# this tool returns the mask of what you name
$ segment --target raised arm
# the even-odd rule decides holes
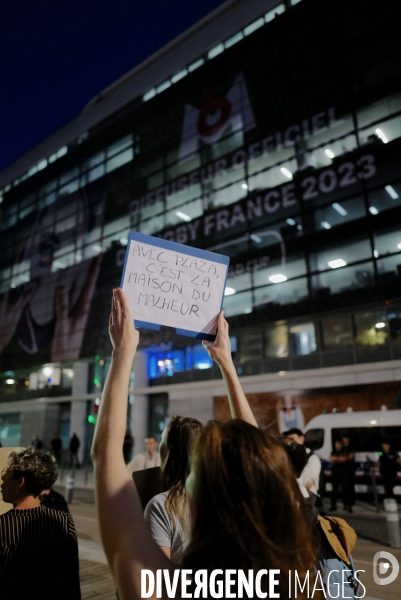
[[[132,315],[125,296],[121,288],[113,291],[112,307],[109,325],[109,330],[113,348],[111,364],[104,389],[97,422],[92,450],[92,457],[95,467],[95,478],[96,500],[99,524],[103,546],[114,577],[120,600],[141,599],[141,569],[153,570],[171,568],[171,564],[155,543],[144,520],[142,506],[133,480],[125,464],[122,451],[126,425],[127,403],[130,374],[139,339],[139,332],[134,328]]]
[[[257,423],[241,385],[231,356],[231,346],[229,338],[229,326],[224,317],[224,311],[219,313],[218,322],[218,329],[215,341],[211,342],[204,341],[202,342],[209,355],[219,366],[222,374],[229,402],[231,414],[232,418],[237,418],[243,420],[252,425],[258,427]]]

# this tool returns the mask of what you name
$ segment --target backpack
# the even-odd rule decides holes
[[[322,580],[327,592],[327,598],[347,598],[352,599],[359,596],[359,582],[356,576],[353,560],[351,555],[356,543],[357,535],[353,528],[343,519],[326,514],[323,505],[317,496],[309,492],[307,503],[311,510],[317,533],[319,546],[318,567],[322,575]]]

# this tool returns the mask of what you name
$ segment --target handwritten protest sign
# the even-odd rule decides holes
[[[135,232],[130,232],[121,284],[133,312],[136,327],[141,327],[158,330],[162,325],[175,328],[178,334],[204,339],[213,340],[216,334],[217,316],[221,309],[229,262],[228,257]]]

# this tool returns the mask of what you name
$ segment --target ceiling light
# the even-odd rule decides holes
[[[398,193],[395,190],[392,186],[388,185],[385,187],[386,192],[390,195],[392,199],[398,199],[399,197]]]
[[[15,383],[15,380],[10,378],[11,379],[6,379],[5,382],[6,384],[11,385]]]
[[[291,218],[289,218],[285,221],[290,225],[292,226],[296,225],[296,221]]]
[[[241,187],[246,190],[247,188],[248,190],[248,185],[246,183],[242,183],[242,186]]]
[[[277,274],[269,277],[269,281],[270,281],[273,283],[278,283],[283,282],[287,280],[287,278],[285,275],[281,274]]]
[[[325,153],[330,159],[333,159],[335,156],[333,152],[329,149],[327,149],[326,148]]]
[[[383,322],[380,322],[376,323],[375,327],[378,329],[383,328],[385,327],[385,323]]]
[[[387,138],[381,129],[377,128],[375,131],[376,135],[384,142],[382,143],[388,143],[388,139]]]
[[[373,206],[372,205],[369,209],[369,212],[373,215],[377,215],[379,212],[377,208]]]
[[[176,214],[177,216],[185,221],[191,221],[191,217],[179,211],[177,211]]]
[[[346,266],[348,264],[342,259],[336,259],[328,262],[328,266],[329,266],[334,269]]]
[[[323,221],[321,224],[323,228],[328,229],[326,230],[331,229],[331,225],[326,221]]]
[[[235,289],[230,287],[226,287],[225,289],[224,296],[227,296],[232,295],[236,293],[236,291]]]
[[[48,367],[45,367],[43,370],[44,374],[48,377],[52,374],[52,368]]]
[[[253,241],[257,243],[261,243],[262,242],[262,238],[255,234],[251,234],[250,237]]]
[[[281,167],[281,171],[287,178],[292,179],[292,175],[290,171],[287,169],[283,167],[282,169]]]
[[[333,203],[332,206],[341,216],[345,216],[348,214],[346,210],[339,204],[337,203]]]

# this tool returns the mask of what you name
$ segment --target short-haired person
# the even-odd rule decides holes
[[[2,477],[1,491],[4,501],[13,505],[12,509],[0,516],[0,600],[16,600],[20,598],[28,598],[32,600],[42,600],[46,598],[53,600],[77,600],[81,599],[79,575],[78,549],[74,523],[70,515],[61,511],[47,508],[40,503],[39,494],[52,486],[58,476],[57,467],[53,457],[45,452],[32,449],[11,452],[8,459],[7,467],[3,470]]]
[[[152,436],[148,436],[150,437],[145,438],[144,443],[146,450],[136,455],[127,465],[128,470],[132,473],[133,472],[150,468],[160,467],[161,463],[160,453],[157,450],[158,446],[158,442],[156,438]]]
[[[282,434],[283,436],[291,439],[298,444],[305,447],[308,459],[305,466],[302,471],[300,478],[306,489],[309,490],[315,494],[319,494],[319,480],[321,469],[321,462],[319,458],[316,454],[312,453],[310,449],[305,446],[305,437],[301,430],[297,428],[292,428]]]
[[[288,596],[288,572],[296,569],[299,577],[305,578],[307,570],[312,569],[317,556],[311,539],[309,517],[300,495],[286,451],[278,441],[249,423],[235,419],[227,422],[211,422],[196,436],[191,452],[191,471],[186,483],[186,491],[190,510],[191,540],[182,558],[181,567],[195,570],[238,569],[258,571],[262,569],[280,569],[279,583],[275,589],[283,598]],[[109,329],[113,346],[112,359],[104,390],[96,427],[92,453],[95,466],[96,500],[102,541],[117,587],[119,600],[132,600],[141,598],[141,571],[146,568],[155,574],[158,569],[168,569],[172,578],[174,566],[156,544],[145,522],[139,497],[133,480],[124,462],[122,450],[126,423],[128,389],[132,364],[140,336],[134,327],[132,314],[125,296],[120,288],[113,292],[112,308]],[[235,396],[238,383],[233,373],[227,372],[229,392]],[[266,590],[266,582],[262,579],[262,586]],[[181,597],[180,587],[176,599]],[[306,597],[306,591],[298,597]]]

